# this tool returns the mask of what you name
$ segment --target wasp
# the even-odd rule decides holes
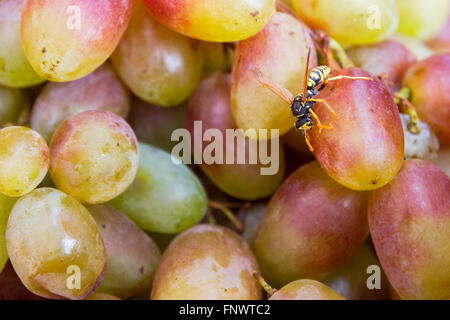
[[[309,136],[307,131],[316,126],[320,128],[320,133],[322,129],[332,130],[332,125],[323,125],[314,110],[314,106],[319,103],[323,103],[336,118],[340,117],[325,100],[315,98],[320,92],[330,81],[334,81],[342,79],[361,80],[373,80],[372,78],[366,77],[354,77],[339,75],[331,78],[331,69],[327,66],[319,66],[313,69],[309,73],[309,65],[311,50],[308,50],[303,91],[294,98],[291,92],[284,88],[282,88],[274,83],[261,72],[257,70],[257,80],[262,85],[276,94],[288,104],[291,106],[291,110],[293,115],[297,120],[295,124],[296,129],[302,131],[306,142],[310,150],[315,151],[310,142]]]

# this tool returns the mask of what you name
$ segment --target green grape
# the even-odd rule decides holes
[[[133,5],[133,0],[29,0],[25,2],[22,14],[21,29],[21,37],[26,56],[37,73],[45,79],[58,82],[71,81],[81,78],[98,68],[113,52],[128,25]]]
[[[7,197],[0,193],[0,274],[8,259],[8,255],[6,246],[5,235],[7,224],[8,219],[10,212],[16,201],[16,199]]]
[[[269,300],[347,300],[331,288],[324,284],[320,282],[313,280],[305,279],[297,280],[290,283],[278,290],[271,296]]]
[[[101,284],[97,291],[103,293],[111,294],[124,299],[134,297],[145,292],[150,292],[155,271],[161,257],[160,251],[152,239],[127,217],[114,208],[108,205],[97,205],[87,207],[96,222],[103,239],[106,250],[107,260],[107,268]]]
[[[99,110],[92,110],[75,114],[63,122],[56,131],[50,144],[51,163],[50,170],[52,180],[59,189],[71,195],[81,202],[89,204],[99,204],[109,201],[124,191],[133,181],[136,175],[139,160],[137,140],[131,128],[124,119],[109,111]]]
[[[253,272],[259,269],[253,253],[244,239],[229,229],[218,226],[201,224],[190,229],[177,236],[166,250],[156,274],[151,296],[152,300],[202,300],[206,299],[227,300],[257,300],[262,298],[261,288],[253,276]]]
[[[44,178],[48,171],[49,165],[49,150],[46,142],[38,133],[26,127],[13,126],[4,128],[0,130],[0,166],[1,170],[0,179],[0,192],[8,196],[14,197],[18,197],[28,193],[38,186]]]
[[[29,109],[30,105],[30,99],[28,93],[22,90],[18,89],[5,87],[0,85],[0,126],[16,123],[19,119],[22,113]]]
[[[399,15],[397,6],[394,0],[292,0],[293,7],[302,20],[313,28],[321,29],[330,34],[334,39],[343,44],[353,45],[372,44],[386,39],[396,31],[399,23]]]
[[[200,222],[207,210],[207,202],[205,190],[195,175],[183,164],[178,165],[172,162],[171,155],[164,151],[140,142],[140,161],[136,179],[125,192],[113,200],[111,204],[122,212],[126,214],[145,230],[162,233],[178,233]]]
[[[160,22],[171,28],[175,31],[191,37],[207,41],[222,42],[228,42],[237,41],[251,37],[260,31],[268,21],[275,10],[275,0],[229,0],[225,1],[221,0],[144,0],[145,4],[154,17]]]
[[[10,87],[14,87],[18,88],[31,86],[45,81],[33,69],[27,59],[22,45],[20,32],[21,28],[21,16],[22,10],[25,0],[1,0],[0,5],[0,84]]]
[[[195,88],[201,77],[203,65],[202,53],[197,43],[193,40],[167,29],[151,18],[139,0],[136,4],[130,24],[118,47],[112,56],[112,62],[119,75],[135,95],[148,102],[161,106],[168,107],[178,105],[189,97]]]
[[[31,127],[38,132],[49,142],[57,127],[66,119],[77,113],[88,110],[107,110],[113,112],[126,119],[130,108],[129,93],[127,89],[121,82],[115,74],[110,65],[106,63],[98,69],[84,78],[66,83],[48,83],[40,92],[34,104],[31,114]]]
[[[445,24],[447,20],[449,12],[449,0],[396,0],[399,9],[400,17],[400,22],[398,30],[399,32],[416,38],[423,41],[429,40],[438,33]]]
[[[94,220],[89,213],[87,209],[72,197],[52,188],[39,188],[18,200],[11,211],[6,232],[7,249],[12,265],[23,283],[31,292],[44,297],[56,299],[64,298],[75,299],[82,299],[89,295],[98,285],[102,278],[106,265],[106,254],[102,238]]]

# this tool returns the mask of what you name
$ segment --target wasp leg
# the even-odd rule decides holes
[[[319,130],[320,134],[322,132],[322,128],[327,130],[331,130],[333,127],[332,125],[328,126],[321,124],[321,123],[316,113],[312,110],[310,110],[310,111],[312,115],[316,121],[317,122],[316,124],[319,128],[320,132]]]
[[[305,140],[308,146],[310,151],[313,152],[314,150],[314,149],[311,144],[310,142],[308,132],[307,134],[306,130],[304,130]]]
[[[293,96],[287,89],[279,87],[279,86],[274,83],[268,78],[260,71],[256,69],[252,70],[256,73],[256,77],[259,83],[263,86],[270,90],[277,95],[284,101],[288,104],[291,105],[293,100]]]
[[[344,79],[357,80],[366,80],[373,81],[373,78],[369,77],[353,77],[349,76],[339,75],[340,76],[331,77],[326,79],[324,83],[326,85],[328,82],[333,81]]]
[[[322,103],[326,105],[326,106],[330,111],[336,118],[340,118],[339,117],[335,111],[333,109],[325,100],[321,99],[308,99],[313,102]]]

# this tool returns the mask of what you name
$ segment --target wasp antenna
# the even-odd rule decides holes
[[[307,99],[307,91],[309,75],[309,65],[311,52],[311,48],[309,48],[308,51],[306,66],[305,71],[304,80],[304,84],[302,94],[302,102],[305,103]]]

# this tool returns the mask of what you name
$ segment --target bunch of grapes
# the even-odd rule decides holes
[[[151,299],[333,300],[354,299],[450,299],[450,1],[444,0],[0,0],[0,299],[69,299],[84,300]]]

